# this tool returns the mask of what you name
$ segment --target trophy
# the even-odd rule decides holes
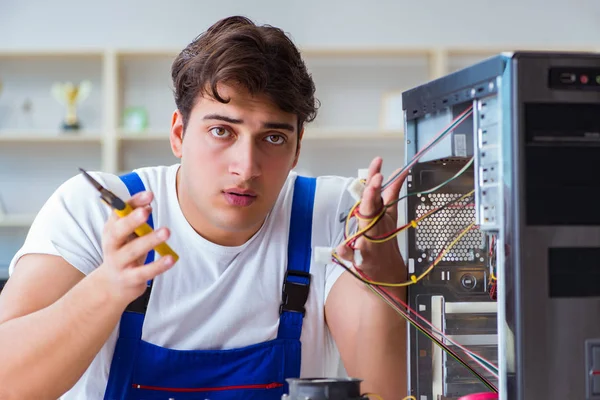
[[[80,129],[81,125],[77,115],[77,106],[85,100],[90,94],[92,87],[92,82],[85,80],[76,85],[71,82],[58,82],[53,84],[51,91],[54,98],[62,105],[66,107],[66,112],[65,119],[62,126],[63,130],[70,131],[75,131]]]

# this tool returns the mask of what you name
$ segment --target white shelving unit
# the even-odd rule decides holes
[[[177,159],[171,153],[168,138],[170,119],[175,106],[172,94],[170,67],[179,49],[138,50],[134,49],[87,49],[24,51],[4,51],[0,50],[0,79],[3,88],[0,94],[0,268],[8,263],[21,243],[37,211],[60,184],[78,173],[78,167],[117,173],[148,165],[176,163]],[[451,72],[503,51],[519,48],[519,46],[505,46],[501,48],[419,48],[351,49],[302,49],[303,56],[317,87],[316,95],[321,104],[317,119],[306,127],[298,169],[300,173],[312,175],[335,174],[353,176],[358,168],[365,168],[373,157],[382,156],[384,160],[384,174],[389,174],[404,163],[404,141],[402,125],[383,127],[384,98]],[[60,127],[64,113],[63,107],[51,97],[50,86],[57,81],[79,82],[85,79],[91,81],[94,86],[89,97],[77,110],[84,129],[76,133],[61,132]],[[123,127],[123,112],[128,107],[143,107],[148,113],[148,128],[143,132],[127,132]],[[401,110],[397,108],[393,115],[401,117]]]

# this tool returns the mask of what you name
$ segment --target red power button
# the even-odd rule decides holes
[[[461,397],[457,400],[495,400],[499,399],[499,397],[497,393],[479,393],[475,394],[472,394]]]

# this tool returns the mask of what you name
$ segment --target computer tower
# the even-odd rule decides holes
[[[411,167],[407,182],[406,220],[411,221],[445,205],[408,232],[404,249],[410,276],[422,274],[455,234],[473,221],[475,225],[449,250],[427,276],[409,288],[409,305],[455,340],[498,366],[498,378],[486,375],[498,390],[501,399],[518,400],[600,399],[600,212],[595,202],[600,199],[600,54],[564,52],[506,52],[403,93],[407,161],[419,154],[419,160]],[[419,400],[455,399],[465,394],[490,391],[462,366],[454,362],[420,332],[409,327],[410,392]]]

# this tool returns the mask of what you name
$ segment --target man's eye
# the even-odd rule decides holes
[[[210,133],[215,137],[221,138],[225,138],[230,136],[230,132],[226,129],[222,127],[217,127],[210,129]]]
[[[274,144],[278,144],[279,145],[285,143],[285,138],[281,135],[270,135],[266,138],[270,143]]]

